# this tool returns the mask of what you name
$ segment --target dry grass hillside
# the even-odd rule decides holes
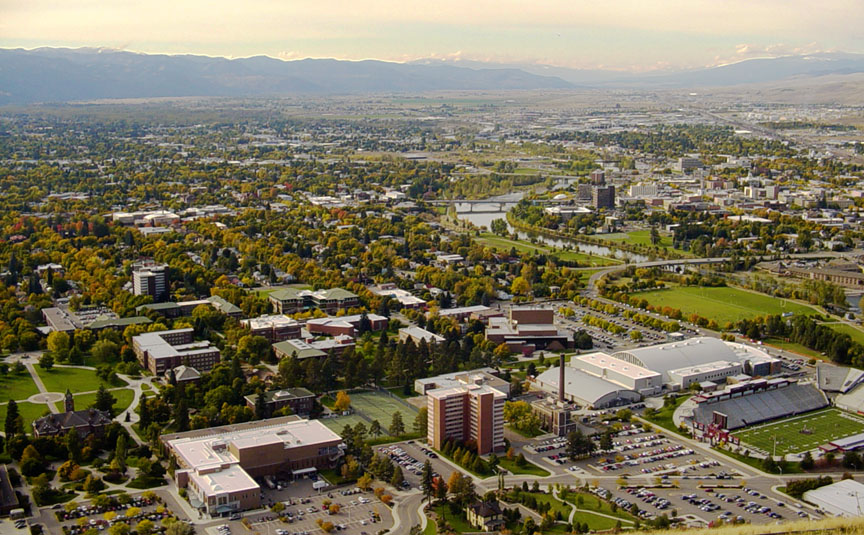
[[[849,519],[845,518],[831,518],[818,521],[810,521],[806,520],[770,525],[755,525],[747,524],[743,525],[693,529],[648,532],[653,534],[686,535],[743,535],[800,534],[814,535],[831,533],[854,534],[864,534],[864,518]]]

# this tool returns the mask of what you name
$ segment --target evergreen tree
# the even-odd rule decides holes
[[[68,451],[69,459],[79,464],[81,460],[81,444],[79,435],[76,428],[72,427],[67,434],[65,438],[65,444]]]
[[[389,482],[394,488],[399,489],[404,481],[404,476],[401,467],[397,465],[394,469],[391,477]]]
[[[427,458],[424,463],[421,475],[421,488],[426,500],[429,501],[433,495],[434,489],[433,469],[430,462]]]
[[[7,440],[17,434],[21,432],[19,420],[19,410],[15,401],[16,400],[10,400],[7,405],[7,411],[4,430]]]
[[[148,403],[148,399],[146,393],[142,391],[139,401],[139,427],[143,429],[147,428],[151,422],[151,418]]]
[[[256,397],[255,402],[255,417],[260,420],[267,418],[267,410],[266,399],[262,390]]]
[[[174,418],[176,429],[180,432],[189,431],[189,418],[187,401],[186,401],[185,397],[180,399],[180,401],[175,404],[174,411]]]
[[[395,437],[401,436],[405,433],[405,429],[404,424],[402,418],[401,412],[397,411],[393,413],[391,424],[389,428],[389,434]]]
[[[105,388],[103,384],[101,384],[97,392],[96,399],[94,403],[94,407],[99,410],[107,412],[114,416],[114,405],[116,400]]]

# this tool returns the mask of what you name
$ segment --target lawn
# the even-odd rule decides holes
[[[540,492],[525,492],[523,491],[519,494],[523,496],[529,494],[536,499],[538,506],[541,504],[550,504],[550,511],[552,515],[560,512],[563,518],[566,519],[570,513],[571,507],[554,497],[553,495]]]
[[[821,313],[815,309],[786,299],[778,298],[730,287],[710,287],[684,286],[672,288],[638,293],[632,295],[645,299],[654,306],[667,306],[681,310],[685,318],[694,313],[716,322],[721,326],[728,322],[734,323],[743,319],[751,319],[758,316],[771,315],[779,315],[790,312],[797,315],[812,315]]]
[[[450,511],[448,505],[436,505],[433,509],[438,516],[442,524],[446,524],[450,526],[452,530],[458,533],[475,532],[478,530],[470,525],[465,516],[464,512],[460,512],[454,515]]]
[[[527,460],[525,466],[520,467],[515,460],[509,460],[505,457],[502,458],[499,458],[499,466],[509,471],[515,475],[534,475],[542,477],[545,477],[549,475],[548,471]]]
[[[496,249],[502,252],[509,252],[512,248],[521,253],[531,253],[549,255],[553,255],[564,261],[580,262],[588,265],[599,266],[605,266],[619,264],[623,261],[601,256],[590,255],[576,251],[567,251],[555,250],[547,246],[539,244],[533,244],[524,240],[517,240],[506,238],[490,233],[481,233],[479,237],[473,239],[482,245]]]
[[[864,345],[864,331],[848,324],[844,323],[827,323],[826,326],[838,332],[849,335],[853,341]]]
[[[613,512],[611,504],[593,495],[582,492],[569,492],[566,497],[566,501],[579,509],[601,513],[618,518],[624,523],[634,523],[634,517],[620,508]],[[586,520],[579,520],[579,522],[588,522],[591,529],[608,529],[601,527],[594,527],[591,523],[591,519],[598,521],[609,521],[613,527],[616,521],[589,513],[577,512],[577,515],[585,515],[590,518]],[[578,504],[578,496],[582,496],[582,505]]]
[[[799,453],[813,449],[830,441],[864,432],[864,419],[844,412],[835,408],[828,408],[801,416],[785,419],[781,421],[747,428],[734,434],[741,442],[773,454],[775,436],[777,443],[776,454]],[[802,433],[806,429],[808,433]]]
[[[800,344],[783,340],[776,338],[767,338],[762,341],[766,345],[772,346],[807,357],[818,359],[827,360],[826,357],[819,352],[808,348]]]
[[[95,370],[84,369],[80,368],[54,367],[47,371],[36,365],[34,368],[49,392],[65,392],[68,388],[73,394],[98,390],[100,384],[105,384],[106,388],[121,386],[126,386],[127,383],[121,379],[117,379],[118,384],[107,384],[97,377]]]
[[[690,398],[688,396],[679,396],[662,408],[658,410],[652,418],[645,418],[652,423],[672,431],[676,433],[680,433],[674,424],[673,416],[676,409],[685,401]]]
[[[108,392],[115,397],[116,401],[114,405],[115,414],[121,413],[131,404],[134,398],[134,393],[132,389],[127,389],[112,390]],[[96,393],[88,393],[74,395],[75,406],[77,410],[84,409],[95,403],[96,397]]]
[[[42,416],[49,411],[48,405],[39,403],[21,402],[17,402],[19,412],[23,418],[25,431],[29,432],[32,431],[31,423]],[[0,405],[0,421],[5,421],[7,410],[7,404]],[[62,409],[62,403],[57,407]]]
[[[20,375],[13,375],[9,374],[0,376],[0,402],[5,402],[13,399],[17,401],[26,399],[35,394],[39,393],[38,388],[29,373],[25,372]]]
[[[638,230],[625,233],[600,234],[595,236],[605,240],[625,242],[631,244],[651,247],[653,245],[650,238],[651,230]],[[659,247],[673,247],[673,240],[671,234],[660,232],[660,238]]]

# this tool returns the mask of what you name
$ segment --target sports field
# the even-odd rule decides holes
[[[694,313],[711,320],[715,320],[721,327],[727,322],[734,322],[759,316],[770,315],[778,315],[790,312],[797,315],[811,315],[820,313],[815,309],[786,299],[778,298],[730,287],[705,287],[687,286],[637,293],[632,295],[645,299],[654,306],[667,306],[681,310],[685,318]]]
[[[760,426],[749,427],[744,430],[732,433],[742,442],[769,453],[773,453],[775,436],[777,441],[776,450],[777,456],[789,453],[800,453],[814,449],[830,441],[864,432],[864,419],[835,408],[828,408],[811,413]]]
[[[351,400],[351,405],[354,410],[363,414],[372,420],[378,420],[379,424],[385,429],[389,427],[395,412],[400,412],[406,429],[410,429],[418,411],[406,403],[382,393],[378,392],[359,392],[350,394]]]

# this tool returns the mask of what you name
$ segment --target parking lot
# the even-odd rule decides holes
[[[97,507],[89,504],[81,505],[70,511],[66,511],[62,506],[52,510],[65,535],[79,535],[92,528],[102,531],[116,524],[121,523],[129,524],[133,528],[140,521],[146,519],[157,525],[164,519],[171,515],[171,511],[158,501],[146,499],[137,494],[128,504],[115,503],[104,507]],[[139,509],[138,513],[131,517],[128,512],[134,508]]]

